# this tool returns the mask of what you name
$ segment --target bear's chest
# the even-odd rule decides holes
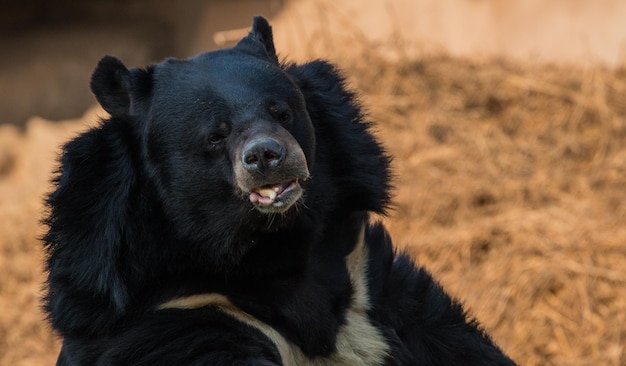
[[[161,309],[171,308],[186,309],[192,309],[207,306],[211,306],[241,322],[258,330],[270,339],[280,353],[284,365],[290,366],[363,365],[383,365],[389,352],[389,346],[381,332],[370,320],[367,313],[370,308],[370,300],[367,285],[367,261],[368,257],[367,248],[364,242],[364,230],[360,235],[354,250],[344,260],[349,273],[353,294],[350,304],[345,313],[345,320],[337,331],[335,343],[335,351],[327,356],[319,356],[311,358],[304,353],[301,348],[282,335],[276,328],[234,305],[226,296],[216,293],[199,294],[171,300],[161,305]],[[305,336],[308,329],[299,329]]]

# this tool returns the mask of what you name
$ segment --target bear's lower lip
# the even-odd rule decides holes
[[[297,179],[266,185],[252,190],[249,195],[249,199],[261,212],[273,213],[284,212],[300,198],[302,194],[302,189]]]

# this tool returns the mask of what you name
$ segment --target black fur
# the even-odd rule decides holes
[[[58,365],[283,365],[281,346],[257,325],[266,324],[312,364],[321,365],[342,350],[337,340],[348,325],[347,314],[358,300],[359,288],[354,276],[366,275],[368,310],[360,320],[372,325],[387,346],[386,365],[510,365],[514,364],[421,267],[417,269],[406,255],[396,253],[382,225],[369,223],[368,212],[384,213],[389,201],[389,158],[371,133],[354,94],[348,91],[338,70],[323,60],[299,65],[278,63],[269,24],[257,16],[250,34],[234,48],[200,55],[189,60],[168,60],[144,69],[128,69],[114,57],[104,57],[92,76],[91,89],[111,117],[64,145],[54,191],[48,196],[48,231],[44,239],[47,252],[48,289],[44,305],[54,329],[64,338]],[[241,161],[246,146],[260,139],[272,138],[284,153],[258,157],[279,166],[262,172],[250,171]],[[176,300],[205,294],[221,296],[228,305],[210,302],[199,306],[164,306]],[[357,252],[363,226],[366,270],[355,275],[346,260]],[[258,198],[267,186],[279,191],[277,198]]]

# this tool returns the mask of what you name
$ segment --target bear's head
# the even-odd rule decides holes
[[[250,227],[272,223],[272,228],[284,223],[304,200],[302,184],[309,178],[313,162],[315,137],[311,120],[307,112],[304,96],[292,78],[281,68],[275,53],[270,26],[264,18],[256,17],[251,33],[234,48],[206,53],[187,60],[170,59],[145,69],[127,69],[118,59],[109,56],[101,60],[93,75],[91,87],[99,102],[112,116],[129,115],[142,123],[142,148],[147,168],[145,172],[155,182],[166,210],[186,234],[203,232],[209,222],[215,225],[231,217],[247,220]],[[250,214],[250,203],[256,212]],[[267,215],[280,217],[268,220]]]

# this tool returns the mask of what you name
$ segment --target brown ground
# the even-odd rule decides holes
[[[396,183],[394,212],[385,220],[398,246],[407,249],[420,264],[427,266],[451,293],[461,298],[505,350],[522,365],[626,365],[626,139],[626,69],[542,65],[500,60],[455,59],[444,55],[425,56],[415,61],[385,61],[369,47],[352,49],[359,57],[335,58],[348,72],[352,86],[360,92],[380,135],[395,158]],[[0,365],[52,365],[59,347],[38,309],[42,278],[42,252],[36,236],[41,235],[42,198],[47,189],[58,144],[96,120],[97,109],[91,111],[81,120],[52,124],[34,117],[23,134],[12,126],[0,126],[0,327]]]

